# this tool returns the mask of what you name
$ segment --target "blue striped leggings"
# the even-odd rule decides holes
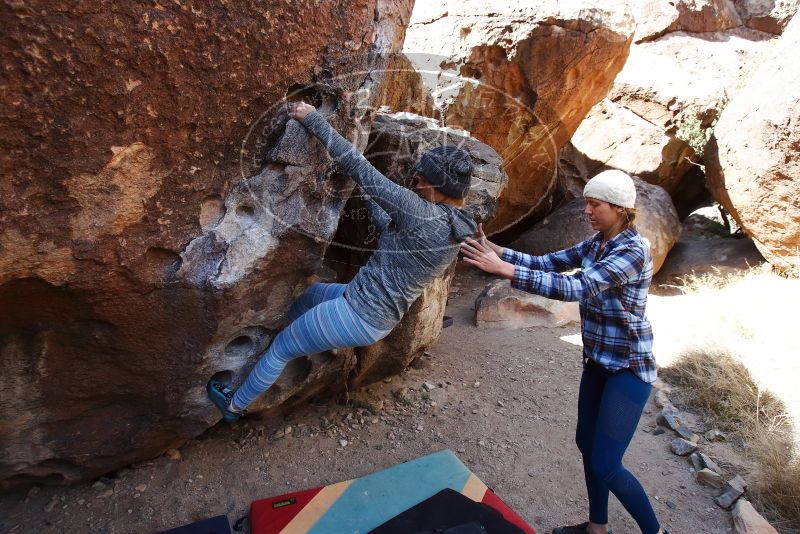
[[[293,304],[289,312],[290,324],[275,337],[266,353],[262,356],[233,397],[233,407],[238,410],[244,409],[273,384],[289,361],[296,358],[313,354],[336,348],[364,346],[374,343],[390,333],[391,329],[383,330],[375,328],[361,319],[343,296],[347,284],[329,284],[317,283],[311,285]]]

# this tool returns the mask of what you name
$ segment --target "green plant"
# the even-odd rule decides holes
[[[693,149],[697,159],[703,158],[705,148],[713,132],[715,126],[727,102],[727,96],[718,101],[711,114],[713,117],[706,126],[702,125],[705,121],[701,119],[701,111],[695,106],[689,106],[682,109],[677,115],[675,121],[676,130],[675,136],[684,141]]]

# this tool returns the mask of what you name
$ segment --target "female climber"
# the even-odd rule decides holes
[[[250,404],[273,384],[290,360],[336,348],[370,345],[388,335],[429,283],[444,273],[458,255],[460,243],[476,233],[477,227],[471,216],[461,209],[470,186],[473,167],[468,153],[452,145],[439,146],[423,153],[415,167],[418,182],[414,192],[391,181],[381,174],[310,105],[301,102],[290,104],[289,114],[319,140],[339,166],[342,173],[351,176],[365,193],[372,218],[381,232],[377,247],[367,263],[348,284],[313,284],[294,302],[289,312],[290,324],[277,335],[239,388],[234,391],[221,381],[212,378],[206,386],[209,397],[227,422],[237,421]]]
[[[586,214],[597,235],[568,249],[539,256],[534,256],[501,247],[489,241],[480,229],[478,239],[467,239],[462,246],[465,261],[485,271],[511,280],[512,287],[556,300],[580,302],[580,308],[584,366],[579,390],[576,442],[582,457],[589,503],[589,521],[579,525],[556,528],[552,534],[603,534],[611,532],[608,526],[608,503],[609,491],[615,495],[645,534],[666,533],[660,526],[647,495],[639,482],[622,464],[622,458],[634,434],[656,376],[656,365],[652,352],[652,329],[645,315],[646,300],[653,273],[652,261],[648,246],[634,227],[636,191],[632,179],[620,170],[602,171],[585,185]],[[561,273],[576,268],[580,270],[572,274]]]

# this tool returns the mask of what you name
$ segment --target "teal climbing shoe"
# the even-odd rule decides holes
[[[230,423],[234,422],[241,418],[244,412],[236,412],[229,409],[234,392],[225,384],[217,379],[213,378],[207,384],[207,392],[211,401],[219,410],[222,414],[224,420]]]

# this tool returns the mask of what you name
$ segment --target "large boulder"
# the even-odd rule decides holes
[[[628,60],[616,79],[606,98],[592,108],[571,139],[571,147],[562,149],[561,159],[575,169],[580,169],[584,180],[606,168],[617,168],[664,188],[670,193],[682,218],[689,214],[706,195],[701,167],[703,149],[715,123],[729,98],[737,93],[749,78],[763,55],[773,46],[775,39],[773,35],[737,26],[735,13],[727,0],[688,1],[667,3],[646,1],[637,2],[634,6],[639,32],[650,32],[646,40],[638,33],[640,42],[632,46]],[[716,18],[707,16],[716,12],[727,13],[726,17]],[[701,33],[688,33],[701,28],[707,28]],[[663,21],[659,16],[668,15]]]
[[[609,99],[629,109],[641,117],[671,133],[675,133],[681,124],[695,118],[699,121],[698,128],[705,128],[712,124],[729,98],[740,90],[756,69],[762,56],[770,51],[775,41],[773,35],[744,28],[736,28],[729,31],[708,33],[697,35],[684,32],[673,32],[650,42],[645,42],[632,47],[630,57],[616,79],[608,95]],[[682,132],[678,136],[685,136],[691,132]]]
[[[557,2],[553,0],[526,4],[500,3],[491,6],[479,0],[417,3],[403,49],[430,88],[445,125],[463,129],[501,154],[510,181],[499,201],[497,217],[486,227],[489,232],[497,232],[550,208],[550,197],[555,186],[558,151],[569,139],[589,109],[604,96],[626,59],[635,26],[629,9],[600,2]]]
[[[750,28],[778,35],[782,34],[789,21],[797,11],[800,4],[797,0],[732,0],[745,25]]]
[[[573,154],[562,148],[562,156],[574,165],[580,165],[582,178],[588,179],[605,169],[614,168],[638,176],[649,183],[661,186],[669,192],[676,191],[682,178],[695,162],[694,151],[685,141],[667,133],[663,127],[656,125],[625,107],[608,99],[604,99],[592,108],[571,139]]]
[[[694,33],[703,33],[723,31],[732,29],[742,25],[742,21],[732,0],[675,0],[667,3],[662,0],[635,0],[632,4],[633,15],[636,20],[636,33],[634,37],[635,42],[651,41],[668,33],[680,31]]]
[[[677,31],[696,33],[704,33],[728,30],[742,25],[742,20],[732,0],[677,0],[666,2],[659,0],[635,0],[632,4],[633,13],[637,23],[635,38],[636,43],[655,39],[665,34]]]
[[[381,106],[381,112],[406,112],[427,117],[434,117],[439,115],[432,96],[422,77],[421,73],[416,70],[413,64],[404,53],[396,53],[389,60],[375,99]]]
[[[800,172],[800,96],[796,89],[800,84],[800,67],[794,59],[800,43],[800,18],[795,17],[786,28],[778,44],[746,86],[725,108],[707,148],[707,184],[716,200],[728,210],[740,226],[754,241],[759,250],[767,260],[784,268],[796,269],[800,267]]]
[[[495,280],[487,285],[475,301],[475,322],[477,326],[485,328],[514,329],[533,327],[545,327],[552,328],[580,322],[580,314],[577,302],[566,302],[554,300],[512,288],[508,280]]]
[[[0,376],[5,385],[0,396],[0,485],[12,485],[34,479],[58,483],[93,476],[158,453],[204,431],[220,418],[203,391],[211,374],[227,375],[237,382],[283,324],[287,308],[319,265],[353,185],[349,179],[335,175],[321,147],[283,111],[285,99],[304,99],[315,103],[335,127],[365,147],[371,99],[387,58],[400,49],[412,0],[346,0],[303,8],[303,24],[290,24],[301,7],[275,1],[149,5],[96,0],[69,7],[36,8],[3,1],[4,27],[0,40],[4,64],[0,165],[3,192],[0,196]],[[263,408],[340,389],[356,362],[322,355],[294,364]]]
[[[508,245],[511,249],[535,255],[540,255],[568,248],[595,235],[594,231],[584,213],[586,202],[580,198],[568,203],[549,215]],[[635,226],[649,244],[655,272],[659,270],[667,254],[680,236],[681,226],[671,199],[663,188],[649,184],[634,177],[637,191],[636,205],[637,215]]]

